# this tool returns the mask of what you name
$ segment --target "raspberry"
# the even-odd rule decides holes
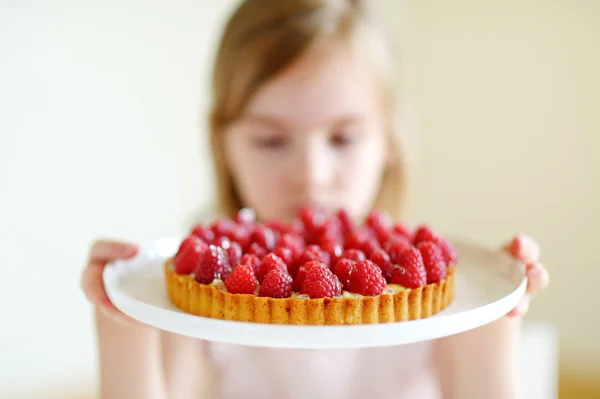
[[[386,282],[378,266],[376,266],[371,260],[363,260],[355,263],[350,272],[348,288],[350,292],[366,296],[371,296],[380,295],[386,286]]]
[[[421,274],[414,270],[410,270],[402,266],[398,265],[394,265],[391,271],[390,284],[396,284],[401,286],[405,288],[418,288],[426,284],[426,280],[423,279]]]
[[[214,238],[214,232],[210,230],[210,229],[200,224],[197,224],[193,229],[191,234],[197,236],[207,244],[211,244],[213,242]]]
[[[249,253],[245,253],[241,258],[239,262],[240,264],[249,265],[252,269],[255,275],[258,273],[260,267],[261,261],[256,255]]]
[[[322,251],[326,252],[329,256],[328,266],[333,266],[342,255],[342,245],[335,241],[327,241],[322,243],[321,242],[321,247]]]
[[[201,240],[198,236],[192,234],[185,237],[185,238],[180,244],[177,251],[175,256],[186,251],[191,247],[200,246],[202,250],[208,246],[205,242]]]
[[[200,260],[201,253],[207,248],[207,244],[195,235],[191,235],[182,241],[176,254],[174,260],[175,272],[179,274],[192,274]]]
[[[361,245],[365,241],[370,237],[370,233],[366,230],[357,230],[347,237],[344,247],[347,249],[351,248],[356,249],[360,249]]]
[[[364,252],[358,249],[352,248],[348,248],[350,249],[347,249],[343,252],[342,257],[356,261],[365,260],[366,258]]]
[[[213,245],[219,246],[225,250],[228,250],[231,242],[229,238],[225,236],[219,236],[214,240]]]
[[[276,238],[274,232],[269,228],[263,225],[258,225],[254,227],[251,236],[251,241],[258,243],[262,247],[270,251],[275,247]]]
[[[367,230],[360,230],[355,232],[350,236],[349,236],[345,246],[346,249],[351,248],[358,249],[365,253],[366,256],[369,256],[371,252],[381,247],[380,246],[376,238]]]
[[[382,230],[384,231],[390,229],[392,222],[390,215],[385,212],[381,211],[373,210],[367,216],[365,223],[366,225],[376,231]]]
[[[228,262],[225,252],[220,246],[211,245],[203,251],[200,257],[200,260],[195,270],[195,280],[202,284],[208,284],[212,283],[214,279],[225,279],[231,270],[231,268]]]
[[[265,223],[264,226],[268,228],[274,232],[280,235],[288,232],[289,228],[285,223],[279,220],[270,220]]]
[[[273,253],[280,258],[281,258],[286,265],[289,271],[294,260],[293,257],[293,252],[289,248],[281,247],[276,247]]]
[[[367,215],[362,226],[354,225],[349,213],[343,208],[328,218],[326,210],[313,207],[300,209],[296,217],[290,224],[277,220],[259,223],[253,210],[249,208],[240,209],[232,219],[221,218],[208,225],[197,224],[180,246],[174,258],[175,271],[180,274],[194,273],[197,282],[208,284],[217,279],[223,279],[229,292],[242,293],[256,293],[257,281],[263,296],[284,297],[291,295],[287,290],[292,288],[313,298],[338,296],[342,288],[363,295],[380,295],[387,282],[399,284],[407,288],[417,287],[437,282],[446,277],[448,268],[458,262],[458,255],[451,242],[436,234],[429,225],[423,224],[413,231],[403,223],[394,223],[388,213],[374,210]]]
[[[407,239],[406,237],[399,235],[394,235],[387,241],[386,241],[382,247],[389,254],[392,245],[396,242],[401,241],[409,245],[407,246],[412,246],[412,241]]]
[[[275,269],[281,270],[283,272],[288,273],[287,266],[282,259],[273,253],[269,253],[263,258],[257,274],[257,278],[261,283],[269,272]]]
[[[319,261],[325,264],[325,265],[329,265],[330,261],[330,255],[326,252],[322,250],[319,246],[315,245],[310,245],[306,247],[306,248],[299,261],[301,265],[310,261],[315,260]]]
[[[334,241],[336,242],[340,241],[342,237],[340,224],[337,218],[327,218],[321,226],[318,227],[315,233],[313,238],[318,242],[330,242]]]
[[[232,240],[239,243],[242,248],[242,250],[246,250],[251,243],[250,238],[250,232],[249,228],[243,225],[236,225],[232,233]]]
[[[255,222],[256,218],[256,214],[255,211],[250,208],[243,208],[238,211],[235,217],[235,222],[239,225],[247,226],[248,227],[252,227]]]
[[[391,270],[393,265],[387,252],[382,249],[374,251],[371,255],[369,259],[378,266],[381,270],[382,274],[387,281],[389,281],[391,274]]]
[[[426,272],[428,284],[432,283],[436,283],[445,278],[447,271],[442,251],[436,244],[430,241],[423,241],[418,243],[416,247],[420,251]]]
[[[343,209],[342,209],[337,212],[337,217],[340,223],[341,231],[341,232],[343,236],[347,236],[351,234],[354,230],[354,226],[349,214]]]
[[[456,250],[450,242],[442,237],[435,236],[432,241],[441,249],[444,259],[445,263],[447,267],[454,266],[458,261],[458,255]]]
[[[307,295],[311,298],[315,298],[332,297],[341,294],[342,285],[336,276],[326,267],[311,267],[306,273],[306,275],[301,287],[300,293]]]
[[[267,254],[267,250],[259,244],[257,243],[252,243],[249,247],[247,251],[247,253],[256,255],[259,259],[261,259]]]
[[[401,237],[397,237],[387,244],[386,243],[388,253],[392,264],[397,264],[403,252],[408,249],[412,248],[412,244],[408,241]]]
[[[288,230],[287,232],[288,234],[292,234],[299,237],[304,237],[305,232],[305,228],[301,220],[296,219],[288,226]]]
[[[214,234],[216,238],[226,236],[224,237],[232,238],[234,229],[236,225],[232,220],[222,218],[217,220],[211,225],[210,229]]]
[[[255,290],[259,283],[250,265],[240,264],[234,268],[232,272],[228,275],[224,282],[228,292],[234,294],[254,294]]]
[[[229,265],[234,266],[232,265],[236,265],[239,263],[242,256],[242,247],[236,242],[230,242],[229,248],[226,251],[228,259]]]
[[[292,251],[294,260],[298,259],[304,251],[304,242],[301,236],[289,233],[284,233],[279,239],[277,243],[277,247],[282,247],[290,249]]]
[[[354,260],[342,257],[335,265],[333,269],[333,273],[337,276],[339,280],[343,285],[344,289],[348,289],[350,271],[356,262]]]
[[[315,260],[304,263],[305,264],[299,267],[296,273],[294,281],[294,288],[296,291],[300,291],[304,280],[306,276],[307,271],[315,267],[321,267],[328,268],[326,264]]]
[[[420,251],[416,247],[411,247],[403,252],[400,257],[398,264],[393,267],[391,272],[390,283],[394,284],[398,284],[406,288],[417,288],[423,286],[427,283],[427,275]]]
[[[260,286],[258,295],[262,297],[281,298],[286,298],[291,296],[292,292],[292,278],[285,272],[278,269],[273,269],[265,276],[264,280]]]
[[[397,223],[393,228],[392,231],[394,235],[402,236],[407,238],[408,240],[412,242],[413,240],[413,235],[409,227],[401,223]]]
[[[311,233],[314,233],[318,227],[319,227],[324,223],[325,219],[325,213],[321,210],[314,207],[306,207],[299,210],[298,214],[298,218],[301,220],[305,230]]]
[[[363,243],[360,249],[368,256],[369,255],[376,250],[380,248],[380,246],[376,238],[372,237]]]
[[[387,242],[394,237],[394,233],[390,230],[376,230],[375,232],[375,236],[380,246],[384,245]]]
[[[431,228],[427,225],[422,225],[417,228],[417,229],[414,235],[413,242],[415,245],[422,241],[433,241],[435,234]]]

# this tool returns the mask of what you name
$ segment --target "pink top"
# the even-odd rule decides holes
[[[362,399],[366,398],[389,399],[417,398],[424,399],[435,399],[442,398],[431,359],[431,341],[412,345],[356,350],[301,350],[258,348],[217,343],[207,343],[208,359],[213,366],[212,393],[210,397],[215,399],[249,398],[274,399],[307,399]]]
[[[422,399],[442,399],[432,360],[432,341],[422,343],[389,347],[354,350],[303,350],[260,348],[210,342],[205,342],[206,362],[212,365],[212,377],[209,398],[214,399],[255,399],[364,399],[368,398],[387,399],[417,398]]]

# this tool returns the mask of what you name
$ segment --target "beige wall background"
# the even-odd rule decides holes
[[[89,243],[94,237],[105,236],[142,241],[184,230],[193,214],[208,203],[212,179],[206,163],[207,152],[201,113],[206,105],[209,63],[222,20],[232,1],[87,2],[60,0],[49,2],[0,2],[0,261],[4,272],[0,284],[0,397],[68,397],[67,392],[92,390],[96,380],[94,338],[88,306],[77,285]],[[596,258],[600,220],[599,101],[600,2],[589,0],[494,2],[475,0],[382,1],[396,43],[402,46],[402,76],[414,109],[419,134],[415,142],[415,185],[410,221],[429,221],[450,234],[496,246],[519,230],[537,237],[552,278],[550,289],[535,301],[526,320],[551,321],[560,329],[560,364],[570,372],[600,378],[600,325],[596,318],[599,302],[595,290],[600,273]]]
[[[600,222],[600,76],[600,2],[583,0],[498,2],[465,0],[386,1],[398,44],[402,45],[403,77],[417,112],[419,135],[417,142],[416,190],[412,216],[417,221],[430,220],[451,234],[476,239],[488,245],[497,245],[516,231],[528,232],[541,243],[543,261],[551,273],[551,284],[548,290],[533,303],[527,319],[552,321],[559,326],[561,365],[563,369],[600,378],[600,324],[595,316],[600,302],[595,293],[600,274],[595,253],[600,237],[595,228]]]

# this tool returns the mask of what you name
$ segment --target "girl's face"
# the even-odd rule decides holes
[[[313,51],[309,53],[259,90],[247,106],[241,118],[227,129],[224,146],[226,161],[244,206],[252,207],[260,218],[290,220],[303,206],[317,206],[331,212],[343,207],[354,217],[362,217],[373,205],[379,191],[379,186],[389,153],[380,104],[372,77],[364,64],[352,52],[332,51],[319,54]]]

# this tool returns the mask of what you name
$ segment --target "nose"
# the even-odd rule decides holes
[[[332,182],[334,178],[334,156],[331,152],[325,140],[318,135],[310,135],[303,140],[298,152],[295,164],[294,178],[298,195],[301,195],[303,201],[314,201],[318,199]]]

